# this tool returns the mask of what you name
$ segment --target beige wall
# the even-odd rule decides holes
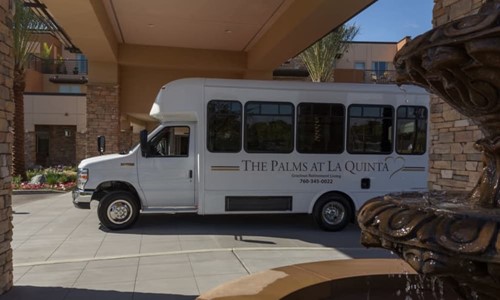
[[[43,77],[42,73],[39,72],[32,69],[27,69],[26,71],[25,80],[26,84],[25,88],[25,92],[39,92],[43,91]]]
[[[354,62],[365,62],[365,69],[369,71],[372,67],[372,62],[377,61],[391,62],[388,68],[390,70],[394,70],[394,67],[392,63],[394,56],[397,51],[397,42],[393,43],[352,43],[348,50],[348,52],[344,54],[342,58],[337,61],[336,68],[343,69],[354,69]]]
[[[85,132],[87,127],[86,106],[86,96],[65,96],[43,95],[25,95],[24,98],[25,103],[24,107],[25,115],[25,129],[27,132],[34,131],[34,125],[77,125],[77,132]]]
[[[222,72],[199,70],[169,70],[154,68],[138,67],[126,66],[120,68],[119,78],[120,98],[120,111],[122,115],[132,114],[138,118],[137,114],[142,114],[144,118],[149,117],[149,112],[159,90],[165,84],[176,79],[191,77],[206,77],[229,78],[241,78],[242,74],[227,72]]]

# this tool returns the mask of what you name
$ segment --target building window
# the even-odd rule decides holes
[[[354,65],[354,69],[359,70],[365,70],[365,62],[355,62]]]
[[[393,106],[371,105],[350,105],[348,116],[349,121],[348,128],[348,140],[347,149],[349,153],[358,154],[390,154],[392,151],[392,143],[393,139],[392,135],[393,127]]]
[[[302,103],[298,105],[297,111],[297,151],[301,153],[339,153],[343,152],[344,144],[344,130],[345,110],[343,105],[339,104],[315,103]]]
[[[73,70],[73,73],[80,74],[87,74],[88,72],[87,64],[88,62],[86,57],[82,54],[76,54],[77,63],[75,67],[76,69]]]
[[[63,84],[59,85],[59,93],[61,93],[76,94],[81,93],[81,87],[80,85],[70,84],[66,85]]]
[[[210,152],[239,152],[241,149],[241,135],[242,113],[242,106],[240,102],[236,101],[217,100],[213,100],[208,103],[207,110],[207,147]]]
[[[245,108],[245,149],[247,152],[270,153],[289,153],[293,151],[293,127],[294,109],[293,104],[289,103],[267,102],[258,102],[254,101],[246,103]]]
[[[417,155],[426,153],[427,125],[427,110],[425,107],[417,106],[400,106],[397,111],[396,140],[396,152],[399,154],[415,154]]]
[[[390,62],[379,61],[375,61],[373,62],[372,63],[372,72],[379,78],[383,77],[385,75],[388,70]]]

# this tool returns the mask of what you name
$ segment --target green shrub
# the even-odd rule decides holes
[[[45,177],[45,183],[52,188],[59,188],[58,185],[63,184],[67,187],[69,183],[69,185],[76,183],[77,177],[77,171],[75,167],[71,166],[59,166],[51,168],[43,169],[27,170],[26,173],[29,182],[35,175],[43,174]],[[25,183],[21,182],[21,176],[17,176],[12,178],[12,185],[14,189],[22,188]]]
[[[58,174],[58,177],[57,182],[60,183],[65,183],[69,181],[67,176],[64,174]]]
[[[45,175],[46,179],[46,183],[50,185],[56,185],[59,181],[60,174],[59,176],[59,174],[52,171],[47,171]]]
[[[77,178],[77,172],[75,168],[71,168],[73,169],[65,169],[62,174],[66,177],[66,181],[63,182],[76,182]]]
[[[27,170],[26,172],[27,180],[30,181],[34,176],[39,174],[43,174],[43,170]]]
[[[14,187],[15,188],[19,188],[21,184],[21,176],[19,175],[17,176],[13,176],[12,179],[12,184]]]

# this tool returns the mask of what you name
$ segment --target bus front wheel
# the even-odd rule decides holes
[[[351,207],[348,200],[344,196],[337,194],[329,194],[321,197],[316,204],[313,211],[313,216],[318,226],[324,230],[329,231],[339,231],[345,228],[348,224],[351,217],[352,211]]]
[[[133,195],[127,192],[119,191],[111,192],[99,201],[98,212],[98,217],[102,225],[112,230],[120,230],[125,229],[134,224],[138,217],[139,213],[139,207],[135,198]]]

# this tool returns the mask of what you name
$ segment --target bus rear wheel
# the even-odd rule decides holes
[[[135,223],[139,215],[139,207],[135,197],[127,192],[118,191],[112,192],[99,201],[98,212],[98,217],[102,225],[112,230],[120,230],[128,228]]]
[[[318,226],[324,230],[329,231],[339,231],[345,228],[348,224],[352,214],[352,209],[350,205],[348,200],[343,196],[339,194],[330,194],[321,197],[316,204],[313,211],[313,216]]]

